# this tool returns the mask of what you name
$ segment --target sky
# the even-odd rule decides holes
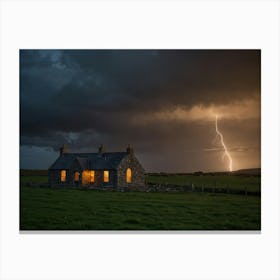
[[[260,151],[261,115],[260,108],[261,96],[260,89],[261,83],[260,76],[261,50],[20,50],[20,168],[33,169],[47,169],[59,155],[59,148],[66,143],[70,152],[96,152],[102,143],[108,152],[125,151],[128,144],[132,145],[137,157],[147,172],[160,172],[229,171],[229,160],[224,154],[224,149],[215,128],[215,118],[218,117],[218,129],[222,133],[225,144],[232,159],[233,170],[260,167]]]

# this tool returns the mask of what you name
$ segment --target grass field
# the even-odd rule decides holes
[[[259,230],[261,226],[260,216],[261,212],[260,201],[260,196],[250,196],[226,194],[194,193],[150,193],[130,192],[126,193],[116,192],[101,192],[90,190],[56,189],[27,187],[25,183],[30,182],[45,183],[47,176],[22,176],[21,181],[20,230],[27,230]]]
[[[43,176],[35,175],[33,176],[21,176],[20,179],[21,186],[22,184],[23,186],[27,184],[28,183],[48,183],[48,178],[47,176]]]
[[[226,175],[204,175],[200,176],[190,175],[169,175],[171,174],[165,175],[156,175],[147,175],[146,181],[150,183],[163,184],[188,185],[193,184],[197,186],[212,187],[221,187],[233,189],[238,190],[244,190],[245,185],[248,191],[261,192],[261,177],[255,176],[248,176]]]

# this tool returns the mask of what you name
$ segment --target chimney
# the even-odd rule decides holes
[[[102,143],[98,150],[98,153],[101,154],[105,153],[105,148],[103,144]]]
[[[128,154],[133,154],[134,152],[133,147],[129,144],[126,150]]]
[[[60,149],[60,156],[65,155],[63,154],[68,153],[68,147],[64,144]]]

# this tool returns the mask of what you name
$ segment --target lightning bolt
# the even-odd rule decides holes
[[[232,164],[232,159],[224,142],[222,133],[219,131],[218,126],[218,117],[216,114],[216,132],[220,137],[221,143],[224,149],[224,156],[228,156],[227,157],[229,161],[229,170],[231,173],[233,169],[232,168],[233,162]]]

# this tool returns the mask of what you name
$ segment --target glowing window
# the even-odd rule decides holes
[[[95,178],[95,173],[92,169],[90,172],[90,182],[93,183]]]
[[[104,171],[104,182],[109,182],[109,171]]]
[[[74,174],[74,181],[79,181],[79,172],[76,171]]]
[[[131,183],[132,177],[132,172],[130,168],[129,167],[126,171],[126,181],[127,183]]]
[[[66,180],[66,170],[61,170],[61,182],[65,182]]]

